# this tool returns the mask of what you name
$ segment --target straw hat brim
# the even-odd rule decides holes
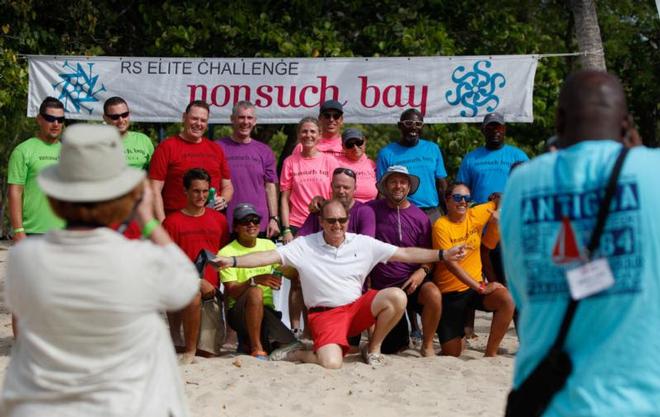
[[[58,200],[70,202],[93,202],[110,200],[126,194],[133,189],[141,182],[145,179],[146,174],[144,171],[131,167],[127,167],[122,171],[120,175],[104,180],[84,181],[72,181],[63,179],[59,174],[59,164],[48,167],[42,170],[37,179],[40,186],[45,194]]]
[[[420,180],[418,176],[408,173],[392,171],[385,173],[381,179],[377,184],[378,191],[383,195],[388,195],[385,185],[388,177],[394,174],[407,175],[410,181],[410,190],[408,196],[413,194],[419,189]]]

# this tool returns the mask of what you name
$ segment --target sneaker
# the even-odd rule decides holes
[[[297,351],[302,350],[305,348],[304,344],[299,341],[296,341],[281,347],[272,351],[268,358],[272,361],[290,360],[290,354]]]
[[[361,354],[363,359],[365,363],[369,365],[373,368],[384,366],[386,364],[386,360],[384,355],[380,353],[372,352],[373,353],[368,352],[368,344],[364,344],[361,350]]]
[[[303,330],[301,329],[295,328],[291,330],[294,336],[297,340],[301,340],[303,337]]]
[[[413,330],[410,334],[410,338],[412,346],[415,349],[420,349],[422,345],[422,334],[420,330],[416,329],[417,330]]]

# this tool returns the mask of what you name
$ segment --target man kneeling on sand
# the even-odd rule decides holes
[[[443,251],[411,247],[400,248],[366,236],[347,233],[348,213],[344,205],[338,200],[329,200],[323,204],[320,213],[321,232],[299,238],[284,246],[268,251],[254,253],[238,257],[217,257],[216,261],[224,267],[249,268],[277,263],[293,267],[298,270],[305,302],[309,312],[309,322],[314,342],[313,351],[306,351],[299,345],[292,345],[273,351],[270,356],[271,360],[288,360],[316,363],[326,368],[341,368],[344,356],[348,350],[348,337],[356,335],[375,324],[375,328],[370,342],[363,351],[363,357],[366,363],[373,366],[384,365],[384,357],[379,353],[383,339],[401,317],[406,306],[406,294],[399,288],[387,288],[379,291],[371,290],[362,295],[362,286],[367,275],[377,263],[389,261],[426,263],[449,260],[454,261],[461,260],[465,253],[463,245]]]

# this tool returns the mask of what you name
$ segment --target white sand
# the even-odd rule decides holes
[[[209,359],[197,358],[197,363],[181,368],[191,415],[197,417],[211,417],[226,415],[245,417],[258,416],[306,417],[311,416],[368,416],[379,417],[402,416],[502,416],[512,376],[513,356],[518,346],[514,331],[510,329],[502,344],[505,353],[496,358],[482,358],[490,324],[490,315],[477,313],[476,330],[478,337],[460,358],[436,357],[423,359],[413,349],[398,355],[388,355],[388,365],[375,370],[360,361],[358,354],[346,357],[344,367],[339,370],[326,370],[316,365],[258,361],[248,356],[228,353],[222,357]],[[4,305],[0,302],[0,373],[3,381],[12,342],[10,317]],[[0,294],[4,286],[8,244],[0,241]]]

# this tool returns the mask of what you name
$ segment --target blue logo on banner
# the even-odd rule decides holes
[[[60,92],[58,99],[63,102],[66,111],[79,113],[83,110],[91,114],[93,109],[85,104],[99,101],[95,96],[99,93],[107,90],[103,84],[97,88],[99,76],[93,74],[93,69],[94,63],[87,63],[87,71],[79,62],[73,66],[66,61],[63,64],[64,71],[58,74],[62,81],[52,84],[53,89]]]
[[[460,66],[455,69],[452,74],[452,81],[456,84],[455,91],[449,89],[445,95],[446,99],[451,106],[461,105],[468,109],[459,111],[462,117],[473,117],[478,115],[480,108],[485,106],[488,113],[493,112],[498,106],[500,101],[499,97],[495,94],[496,89],[504,87],[506,83],[505,77],[500,73],[491,74],[485,70],[493,66],[490,61],[481,60],[474,63],[472,70],[462,75],[460,74],[466,70],[464,66]],[[480,68],[480,64],[483,64],[485,68]]]

